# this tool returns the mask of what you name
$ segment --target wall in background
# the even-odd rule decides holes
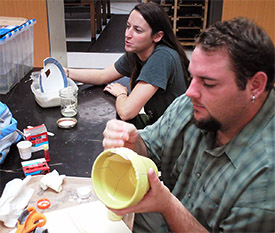
[[[223,2],[223,0],[209,0],[208,3],[208,13],[207,22],[207,26],[209,26],[221,20],[222,16]]]
[[[46,57],[50,56],[49,41],[48,26],[47,13],[47,9],[46,0],[0,0],[0,16],[18,17],[22,17],[27,19],[31,19],[36,18],[36,23],[34,26],[34,67],[43,67],[43,61]]]
[[[275,42],[275,32],[274,34],[275,26],[275,19],[274,15],[275,9],[275,0],[223,0],[223,7],[222,20],[225,20],[230,19],[234,17],[240,16],[244,16],[254,20],[255,22],[265,30],[273,41],[274,44]]]
[[[34,24],[34,67],[43,67],[43,60],[48,57],[52,56],[59,60],[63,66],[67,66],[67,61],[66,40],[65,33],[64,10],[64,4],[63,0],[0,0],[0,16],[18,17],[22,17],[28,19],[36,18],[36,24]]]

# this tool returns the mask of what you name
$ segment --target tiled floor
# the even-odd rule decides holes
[[[123,53],[86,53],[72,52],[68,52],[67,55],[68,67],[75,68],[104,68],[114,63]],[[70,33],[69,34],[67,30],[67,36],[66,41],[90,41],[90,34],[91,36],[90,27],[90,20],[86,14],[82,16],[87,18],[81,24],[77,24],[77,28],[76,33]],[[129,2],[123,1],[111,1],[111,14],[129,14],[130,10],[137,4],[140,3],[136,0],[129,0]],[[186,51],[188,57],[190,58],[192,53],[191,51]]]

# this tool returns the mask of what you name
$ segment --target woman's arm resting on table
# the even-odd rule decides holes
[[[118,83],[113,83],[110,85],[106,86],[104,90],[109,92],[115,96],[117,97],[116,104],[116,109],[118,114],[122,120],[129,120],[133,118],[138,115],[140,111],[156,92],[159,88],[143,81],[139,81],[132,91],[130,95],[128,97],[127,95],[128,91],[126,87],[124,87]],[[125,95],[123,94],[121,93],[125,93]]]
[[[148,176],[151,188],[144,197],[137,205],[120,210],[110,209],[115,213],[122,216],[128,213],[135,213],[156,212],[161,213],[165,219],[169,227],[172,232],[208,232],[192,215],[173,194],[172,194],[167,187],[162,184],[155,173],[153,169],[149,169]]]
[[[103,141],[103,145],[104,149],[114,148],[119,147],[126,147],[135,151],[140,155],[147,156],[147,151],[146,147],[135,126],[132,124],[122,121],[113,119],[113,120],[108,121],[105,129],[103,133],[104,137]]]
[[[104,69],[82,69],[64,68],[65,74],[70,78],[75,81],[91,84],[96,85],[103,85],[123,77],[115,68],[113,64],[108,67]]]

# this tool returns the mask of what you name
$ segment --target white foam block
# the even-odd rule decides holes
[[[55,211],[47,213],[45,213],[46,219],[47,217],[47,222],[44,228],[47,228],[50,233],[58,233],[62,232],[79,233],[79,232],[86,233],[90,233],[94,232],[101,233],[130,233],[131,231],[123,221],[112,221],[108,219],[107,214],[107,208],[99,200],[94,202],[90,202],[85,204],[81,204],[77,206]]]

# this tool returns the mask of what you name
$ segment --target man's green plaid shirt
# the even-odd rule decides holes
[[[197,129],[191,121],[192,105],[189,99],[184,95],[176,99],[169,107],[161,118],[153,125],[139,132],[147,146],[149,155],[158,165],[161,170],[164,183],[203,226],[211,232],[274,232],[275,216],[275,180],[274,165],[275,158],[274,151],[275,139],[274,135],[275,129],[274,109],[275,97],[275,92],[273,89],[264,105],[258,113],[237,136],[223,147],[213,148],[214,135],[208,132]]]

